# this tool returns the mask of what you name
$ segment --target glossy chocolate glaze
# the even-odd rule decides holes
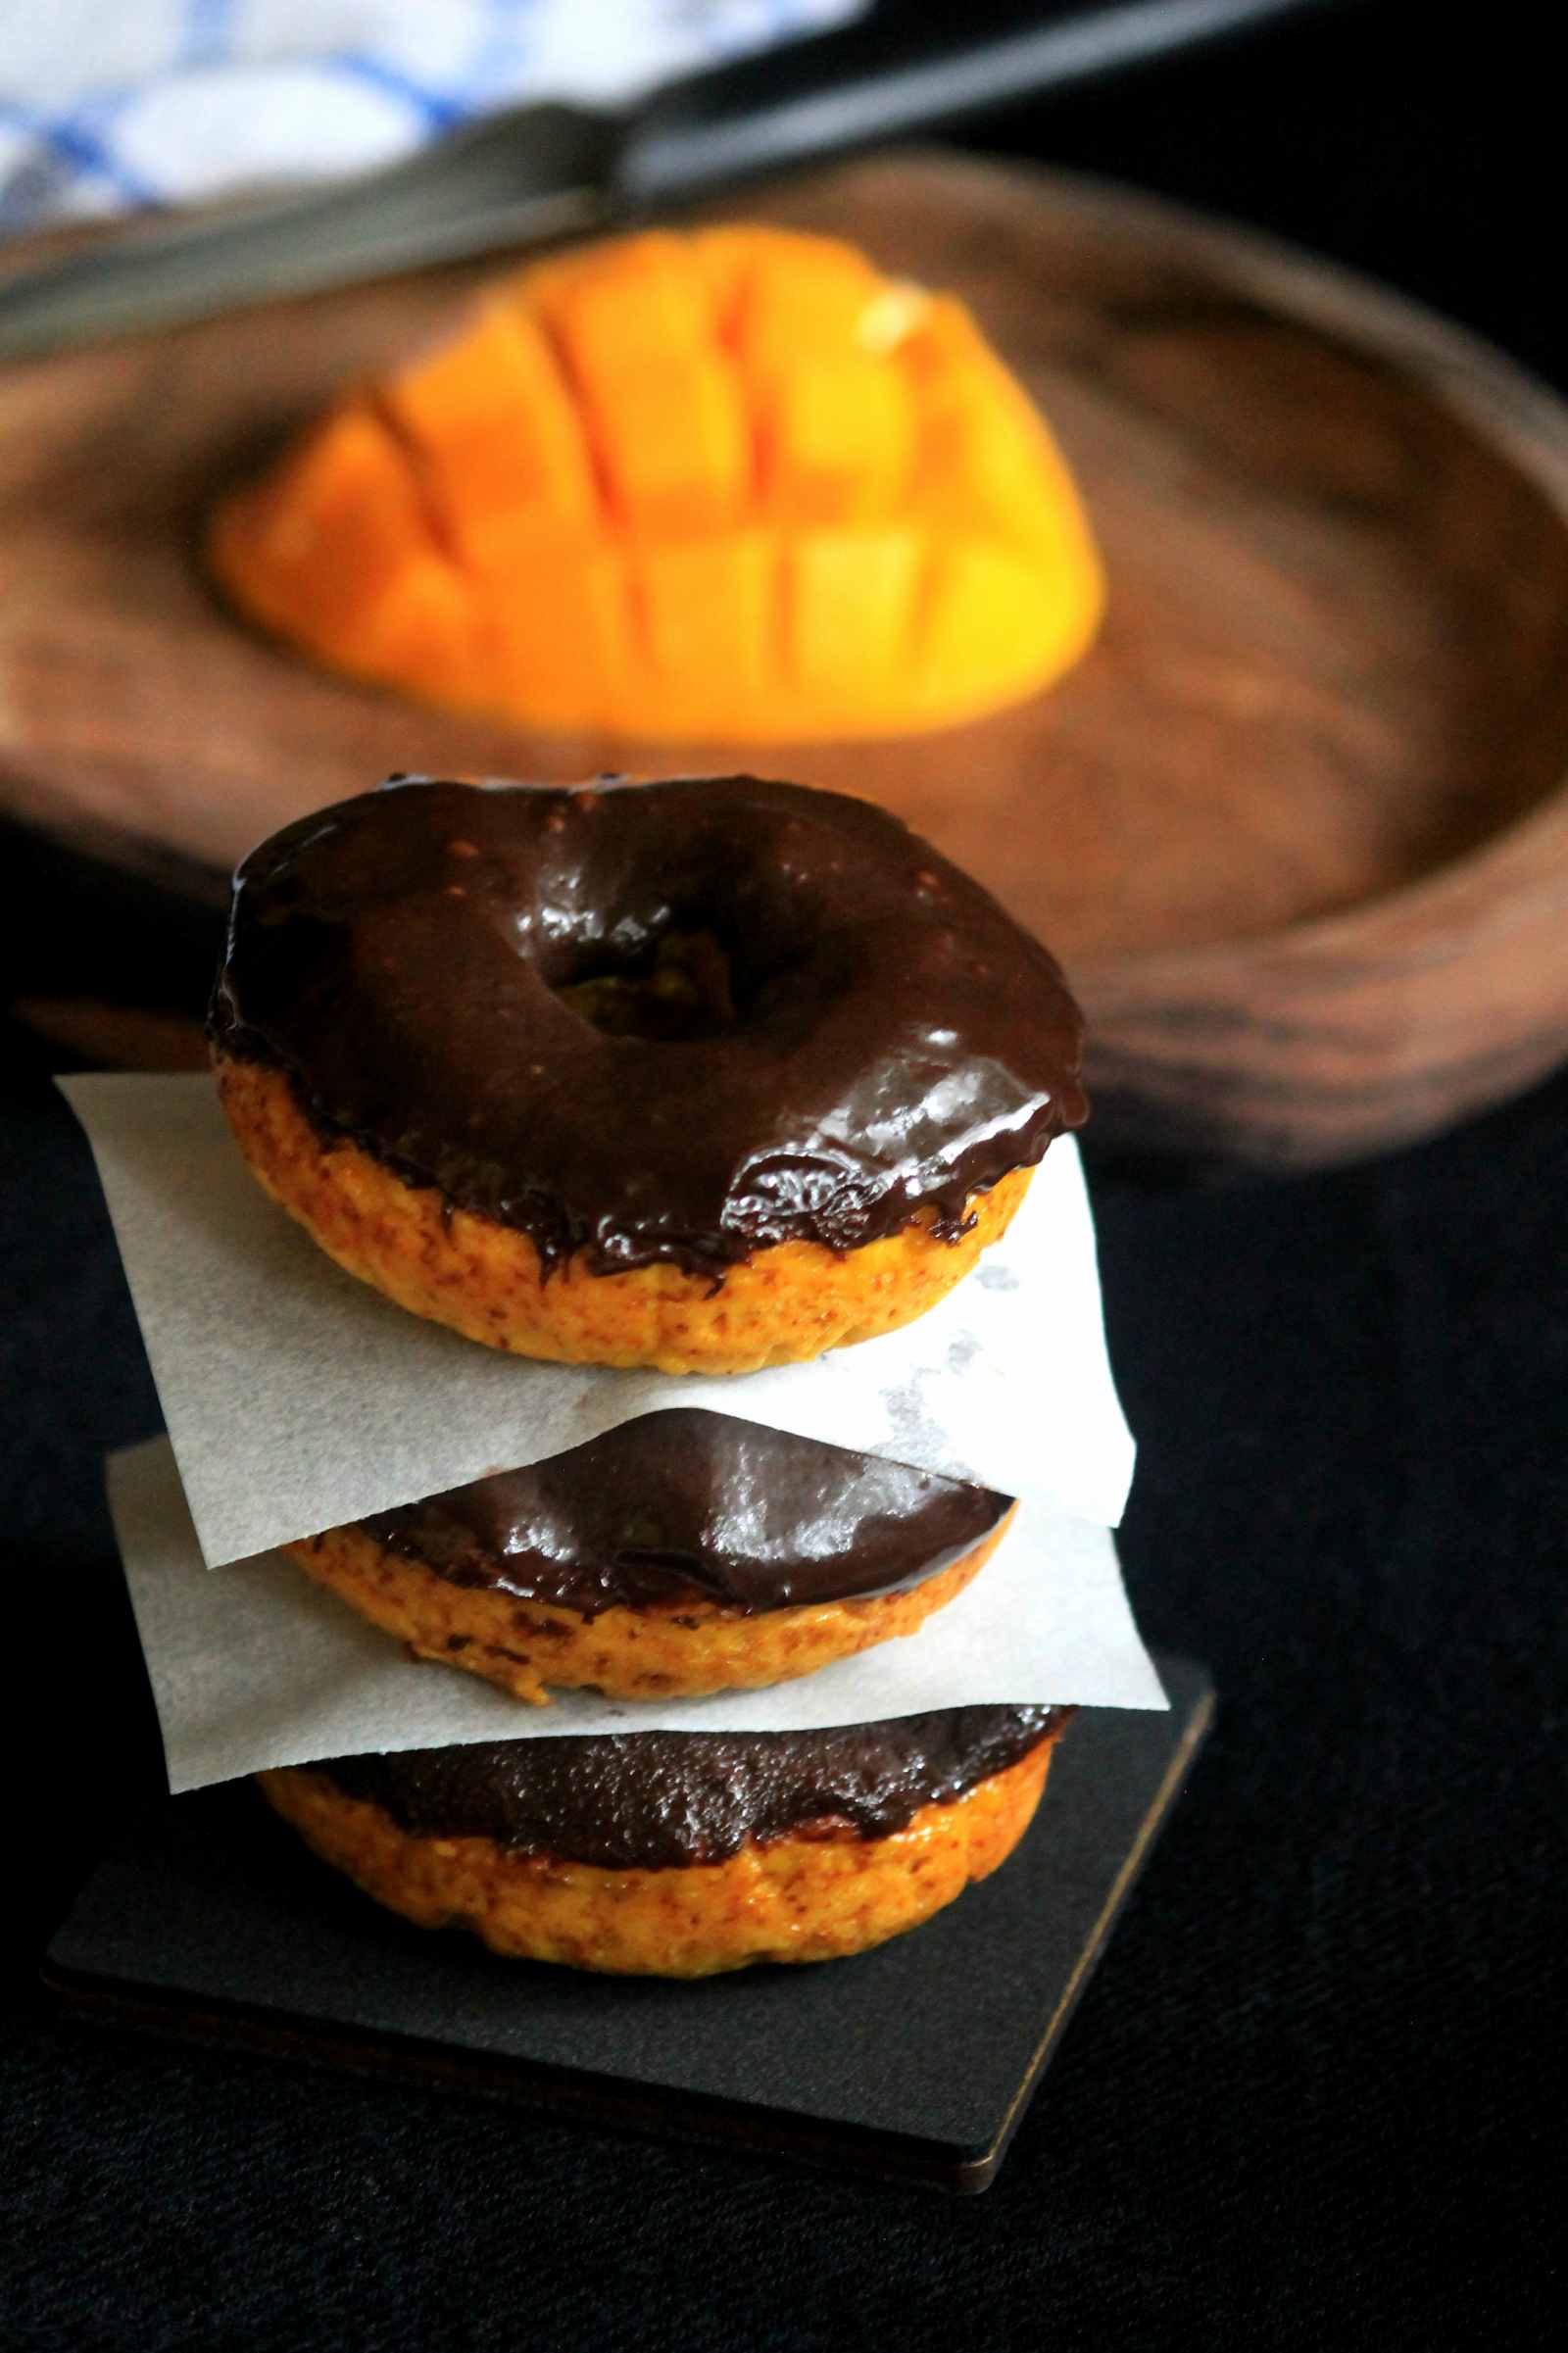
[[[490,1589],[593,1615],[612,1605],[637,1606],[694,1594],[751,1613],[890,1590],[935,1573],[981,1542],[1004,1516],[1009,1499],[985,1489],[700,1409],[679,1408],[640,1418],[548,1460],[472,1483],[358,1523],[375,1541],[456,1585]]]
[[[1082,1022],[1054,962],[988,895],[887,812],[846,797],[742,777],[562,788],[403,781],[297,821],[252,853],[239,869],[211,1028],[220,1050],[282,1067],[320,1133],[352,1138],[410,1181],[532,1236],[548,1265],[577,1250],[601,1273],[662,1260],[713,1277],[760,1248],[798,1237],[846,1250],[898,1230],[924,1208],[948,1239],[962,1231],[967,1196],[1040,1157],[1054,1137],[1087,1116],[1078,1072]],[[610,1034],[641,1005],[676,1005],[675,1034]]]
[[[950,1801],[1019,1759],[1067,1721],[1071,1708],[976,1706],[843,1728],[754,1735],[655,1732],[610,1736],[543,1738],[332,1760],[313,1766],[348,1796],[370,1801],[416,1837],[485,1837],[518,1853],[539,1853],[611,1868],[666,1868],[722,1861],[752,1838],[764,1842],[825,1819],[846,1824],[864,1838],[902,1829],[924,1804]]]

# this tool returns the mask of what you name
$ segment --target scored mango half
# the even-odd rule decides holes
[[[240,613],[325,665],[438,705],[491,711],[536,726],[653,737],[768,741],[906,733],[978,716],[1045,687],[1085,651],[1103,608],[1102,571],[1070,475],[1038,413],[959,303],[885,277],[849,245],[773,228],[737,226],[612,239],[535,265],[486,294],[453,338],[378,383],[352,392],[270,471],[218,506],[207,536],[210,568]]]

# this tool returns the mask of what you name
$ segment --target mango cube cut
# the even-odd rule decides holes
[[[905,734],[980,717],[1052,684],[1091,643],[1104,600],[1101,564],[1070,474],[1038,412],[959,304],[884,275],[849,245],[776,228],[740,225],[612,239],[538,263],[484,298],[444,344],[347,399],[259,482],[231,492],[209,520],[208,564],[237,612],[326,666],[438,704],[503,714],[525,726],[743,743]]]

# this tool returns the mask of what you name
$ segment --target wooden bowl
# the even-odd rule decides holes
[[[1121,1146],[1200,1162],[1303,1165],[1346,1157],[1425,1133],[1528,1082],[1558,1059],[1568,1036],[1568,412],[1494,355],[1393,297],[1254,238],[1098,186],[939,158],[891,158],[825,174],[730,209],[849,235],[886,268],[957,289],[1037,394],[1081,479],[1108,561],[1112,604],[1101,645],[1056,692],[985,723],[898,743],[803,745],[782,753],[542,735],[430,712],[319,675],[233,622],[207,590],[193,557],[204,508],[336,390],[430,332],[494,266],[456,268],[8,369],[0,389],[0,806],[122,859],[173,863],[192,888],[221,892],[220,870],[280,821],[400,770],[556,777],[760,766],[885,801],[975,873],[1063,956],[1089,1012],[1098,1125]]]

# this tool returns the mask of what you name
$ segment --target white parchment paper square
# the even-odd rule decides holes
[[[107,1470],[111,1506],[163,1731],[171,1787],[175,1793],[256,1770],[338,1755],[506,1739],[672,1728],[693,1731],[771,1731],[873,1721],[968,1703],[1069,1703],[1161,1710],[1168,1704],[1131,1618],[1110,1532],[1037,1501],[1024,1506],[1009,1534],[971,1586],[914,1635],[763,1691],[659,1704],[623,1703],[564,1691],[546,1708],[528,1707],[466,1673],[409,1660],[402,1647],[275,1553],[239,1563],[220,1579],[208,1575],[169,1443],[159,1439],[112,1457]]]
[[[1106,1359],[1092,1218],[1076,1145],[1068,1138],[1053,1145],[1007,1233],[949,1298],[906,1329],[803,1364],[721,1379],[541,1364],[491,1350],[407,1313],[339,1270],[259,1188],[234,1144],[209,1078],[106,1074],[59,1082],[90,1139],[202,1552],[213,1566],[564,1449],[654,1409],[699,1405],[1051,1502],[1078,1519],[1114,1526],[1123,1510],[1135,1453]]]

